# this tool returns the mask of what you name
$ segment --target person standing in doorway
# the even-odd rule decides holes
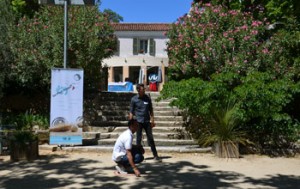
[[[144,84],[137,84],[136,89],[138,92],[138,94],[132,97],[130,107],[129,120],[133,119],[133,115],[137,119],[139,126],[137,132],[136,139],[136,143],[137,145],[141,145],[142,137],[142,133],[143,129],[145,130],[147,137],[148,145],[150,146],[155,160],[159,162],[161,161],[160,157],[158,155],[156,148],[155,143],[152,132],[152,128],[155,127],[153,108],[151,98],[147,95],[145,93],[145,89]]]

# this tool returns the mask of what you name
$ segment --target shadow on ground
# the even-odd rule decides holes
[[[188,161],[180,161],[173,163],[164,162],[158,163],[147,161],[139,166],[143,175],[141,178],[116,176],[113,174],[114,170],[114,166],[104,166],[100,156],[98,160],[93,160],[86,158],[71,160],[67,156],[61,155],[50,155],[48,156],[43,156],[38,160],[31,162],[9,162],[5,161],[0,163],[0,188],[12,189],[21,188],[25,189],[30,188],[38,189],[57,188],[123,188],[126,186],[133,189],[137,188],[241,188],[241,185],[249,185],[253,188],[277,188],[294,189],[300,186],[300,177],[283,175],[271,175],[267,178],[263,179],[255,179],[235,172],[217,171],[210,171],[206,165],[197,165],[193,164]],[[64,159],[57,162],[57,158]]]

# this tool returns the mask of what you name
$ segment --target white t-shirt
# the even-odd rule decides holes
[[[112,160],[116,162],[120,160],[122,156],[126,155],[126,150],[128,150],[132,148],[133,134],[130,129],[128,129],[122,133],[118,138],[114,146],[112,157]]]

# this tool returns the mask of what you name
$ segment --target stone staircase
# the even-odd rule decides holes
[[[84,117],[87,117],[88,131],[83,133],[84,145],[90,145],[92,144],[113,149],[112,148],[117,138],[123,131],[127,129],[127,123],[129,111],[131,97],[137,94],[135,93],[119,93],[101,92],[90,101],[92,105],[89,110],[85,111],[90,113]],[[166,100],[158,102],[156,100],[159,96],[159,92],[145,92],[150,96],[152,100],[155,118],[156,126],[153,130],[154,139],[158,150],[162,147],[185,147],[197,146],[196,142],[193,140],[185,130],[183,126],[183,119],[181,113],[178,108],[169,106],[170,100]],[[143,131],[143,140],[144,146],[148,147],[146,133]]]

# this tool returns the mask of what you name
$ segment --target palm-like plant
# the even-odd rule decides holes
[[[238,145],[239,143],[244,144],[248,143],[245,132],[241,131],[238,127],[239,123],[239,119],[236,115],[238,108],[237,103],[233,103],[229,100],[226,104],[226,106],[221,107],[217,108],[215,107],[211,109],[211,113],[208,119],[208,123],[207,130],[204,135],[202,139],[203,144],[206,145],[211,144],[215,144],[216,152],[219,156],[224,157],[239,157]]]

